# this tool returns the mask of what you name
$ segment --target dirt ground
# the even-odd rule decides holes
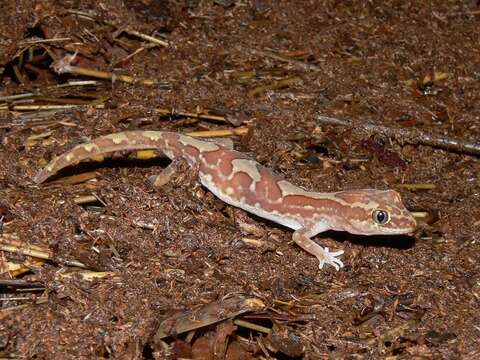
[[[344,359],[480,359],[480,152],[480,3],[476,1],[371,1],[157,0],[47,1],[18,0],[3,3],[0,15],[0,247],[0,359]],[[148,179],[169,163],[162,159],[141,160],[122,153],[102,163],[90,162],[69,168],[52,181],[38,186],[31,181],[37,171],[56,155],[97,136],[132,129],[159,129],[210,136],[227,135],[238,149],[301,187],[322,192],[365,188],[399,190],[407,208],[417,216],[418,228],[414,236],[358,236],[330,231],[314,239],[331,249],[343,249],[344,268],[337,272],[331,265],[320,270],[316,259],[291,242],[291,230],[227,206],[202,186],[184,163],[169,184],[155,190]],[[426,145],[418,132],[474,145],[445,149],[439,140]],[[325,124],[319,115],[350,121],[345,127]]]

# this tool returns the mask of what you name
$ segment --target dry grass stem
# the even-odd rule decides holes
[[[74,200],[75,204],[79,205],[83,205],[88,204],[95,203],[98,201],[96,196],[91,195],[82,195],[84,196],[79,196],[74,198]]]
[[[169,45],[169,43],[163,40],[161,40],[152,36],[144,34],[134,30],[130,30],[128,29],[124,31],[130,35],[138,37],[144,40],[161,46],[168,47]]]
[[[73,185],[85,182],[92,179],[96,178],[97,174],[95,171],[91,171],[66,177],[64,177],[61,179],[50,182],[50,185],[57,184],[69,185]]]
[[[88,105],[74,105],[71,104],[67,105],[24,105],[4,106],[0,106],[0,110],[19,111],[28,111],[51,110],[62,110],[75,108],[88,106],[92,106],[98,109],[102,109],[105,107],[104,104]]]
[[[83,280],[90,281],[107,277],[113,277],[117,276],[117,274],[113,272],[106,272],[84,271],[74,271],[76,272],[62,273],[58,273],[58,276],[62,278],[71,278],[78,277],[82,279]]]
[[[436,188],[436,186],[435,184],[427,183],[414,183],[410,184],[401,184],[397,186],[411,191],[420,190],[431,190]]]
[[[234,324],[239,326],[263,333],[268,334],[271,332],[271,329],[266,327],[248,322],[244,320],[239,319],[235,319],[237,320],[234,320]]]
[[[195,137],[222,137],[236,135],[244,135],[248,133],[249,129],[248,127],[241,127],[237,128],[219,130],[215,130],[199,131],[188,132],[187,135]]]
[[[51,68],[58,74],[68,73],[76,75],[85,76],[109,80],[113,81],[118,80],[128,83],[140,83],[144,85],[154,85],[158,83],[154,80],[144,79],[139,79],[131,76],[125,75],[119,75],[109,72],[102,71],[78,66],[70,65],[77,55],[77,53],[65,56],[51,64]]]
[[[17,236],[9,234],[2,234],[0,237],[0,250],[10,252],[17,253],[41,259],[48,260],[52,260],[53,256],[49,250],[38,246],[25,244],[18,240]],[[67,260],[63,263],[70,266],[74,266],[83,268],[87,268],[83,263],[73,260]]]
[[[155,112],[162,114],[160,115],[181,116],[195,118],[210,120],[218,121],[223,122],[227,122],[224,116],[206,114],[198,113],[184,112],[172,110],[158,108],[154,110],[157,111]]]
[[[67,37],[65,38],[60,38],[42,39],[24,40],[20,42],[19,41],[19,45],[29,45],[43,43],[51,43],[56,42],[71,41],[72,39]]]

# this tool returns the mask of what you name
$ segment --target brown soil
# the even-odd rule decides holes
[[[42,95],[21,103],[18,99],[0,100],[0,215],[3,219],[3,239],[16,235],[22,247],[32,244],[50,250],[51,259],[44,262],[10,251],[0,252],[0,269],[9,263],[29,264],[29,270],[15,276],[2,270],[0,321],[0,357],[30,359],[126,359],[201,358],[205,359],[292,358],[480,358],[480,311],[480,168],[479,157],[360,130],[360,125],[367,122],[395,129],[411,129],[472,142],[480,140],[480,5],[475,1],[260,1],[175,1],[161,0],[45,1],[18,0],[4,3],[0,15],[0,97],[37,91]],[[330,232],[315,239],[332,249],[344,249],[344,268],[337,273],[331,266],[319,271],[317,260],[291,243],[291,231],[228,207],[197,183],[194,172],[186,168],[161,190],[152,189],[147,177],[159,172],[166,162],[119,159],[72,167],[66,175],[95,170],[97,179],[76,184],[33,185],[32,176],[51,158],[92,137],[129,129],[165,129],[182,132],[249,127],[247,134],[232,137],[237,148],[301,186],[319,191],[366,188],[394,189],[400,192],[408,209],[427,214],[414,237],[364,237]],[[264,302],[264,310],[244,313],[241,319],[270,329],[270,334],[227,322],[199,328],[195,333],[174,335],[160,340],[154,337],[160,322],[175,313],[199,308],[238,293]],[[76,66],[116,73],[116,81],[54,73],[51,63],[77,51]],[[113,273],[95,280],[82,280],[79,276],[61,277],[73,270],[68,261],[80,261],[91,271]],[[132,29],[169,42],[170,46],[148,47],[134,54],[145,42],[123,30]],[[71,104],[76,101],[86,105],[55,111],[26,110],[18,105]],[[160,115],[158,109],[217,115],[227,122],[192,117]],[[337,127],[320,123],[318,115],[354,120],[358,127]],[[93,87],[54,87],[72,80],[98,80]],[[117,79],[123,74],[157,81],[153,86],[137,81],[130,84]],[[78,205],[76,196],[93,194],[102,201]],[[427,189],[408,189],[401,184],[427,184]],[[35,44],[25,41],[59,39]]]

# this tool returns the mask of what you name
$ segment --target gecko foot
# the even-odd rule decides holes
[[[315,256],[319,261],[319,268],[322,269],[325,264],[332,265],[337,271],[344,266],[342,261],[338,257],[345,252],[342,250],[330,252],[328,248],[324,248],[319,245],[307,236],[309,232],[304,229],[299,230],[295,231],[292,237],[295,243],[296,243],[302,248],[306,251]]]
[[[339,259],[337,258],[345,252],[342,250],[337,251],[333,252],[329,252],[329,248],[323,248],[319,247],[323,250],[322,251],[318,251],[315,255],[319,261],[319,268],[322,269],[325,263],[333,266],[337,271],[344,266],[343,262]]]

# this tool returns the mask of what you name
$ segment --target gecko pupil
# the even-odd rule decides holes
[[[383,210],[375,210],[372,215],[374,221],[379,224],[383,225],[388,223],[390,221],[390,217],[388,212]]]

